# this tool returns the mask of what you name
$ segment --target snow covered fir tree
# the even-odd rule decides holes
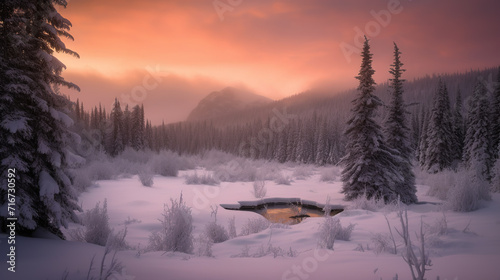
[[[381,199],[385,202],[391,202],[399,199],[406,203],[415,202],[414,192],[409,191],[401,192],[400,189],[405,183],[405,175],[399,165],[404,162],[402,157],[396,149],[389,147],[382,132],[382,128],[376,121],[377,109],[382,105],[382,101],[373,94],[376,84],[373,78],[374,71],[372,67],[372,56],[368,39],[365,38],[362,54],[361,68],[358,76],[359,84],[358,88],[359,94],[352,102],[353,106],[351,116],[347,123],[345,134],[347,138],[346,154],[340,163],[344,166],[342,173],[343,186],[342,191],[348,201],[364,196],[368,199]],[[400,103],[400,82],[399,77],[401,73],[399,58],[399,52],[396,47],[396,59],[394,69],[393,90],[398,92],[394,94],[396,101]],[[403,104],[395,104],[392,106],[403,106]],[[401,110],[401,108],[394,108],[394,110]],[[388,123],[393,122],[390,117]],[[392,139],[394,146],[396,141]],[[397,117],[394,112],[393,117]]]
[[[2,145],[0,147],[0,170],[2,178],[7,178],[8,169],[15,169],[16,179],[17,233],[28,235],[39,228],[43,228],[63,238],[60,228],[67,226],[69,222],[77,222],[76,210],[80,209],[76,202],[77,198],[72,188],[71,178],[67,169],[77,158],[68,147],[68,143],[77,141],[79,136],[67,130],[73,121],[68,115],[69,101],[57,92],[57,86],[63,86],[79,89],[76,85],[66,81],[61,77],[61,71],[66,67],[53,55],[54,51],[65,53],[78,57],[78,54],[66,48],[60,37],[73,38],[68,32],[71,26],[70,22],[59,14],[56,5],[66,6],[66,1],[38,0],[2,1],[0,15],[1,28],[0,77],[0,107],[0,136]],[[7,184],[5,179],[0,186],[0,222],[2,231],[6,231],[6,220],[9,216],[7,204]]]
[[[411,131],[409,127],[407,118],[410,114],[404,101],[403,94],[404,94],[403,83],[405,80],[401,78],[402,73],[406,70],[402,68],[403,64],[400,59],[401,52],[395,42],[394,45],[394,63],[389,73],[394,77],[390,79],[391,99],[388,109],[388,115],[384,127],[387,144],[390,148],[398,152],[400,161],[398,164],[399,172],[403,178],[403,181],[400,185],[396,186],[396,190],[401,200],[405,203],[412,203],[417,202],[415,183],[415,176],[413,172],[414,149],[413,149],[410,137]]]

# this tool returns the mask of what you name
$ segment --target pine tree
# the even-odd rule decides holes
[[[65,53],[79,57],[76,53],[66,48],[60,37],[73,38],[68,32],[72,23],[60,15],[54,5],[66,6],[66,1],[32,0],[21,0],[15,1],[7,0],[0,3],[0,39],[1,43],[0,66],[0,139],[2,144],[0,148],[0,172],[2,178],[7,178],[8,170],[16,169],[16,212],[13,213],[17,219],[16,233],[29,235],[38,228],[43,228],[63,238],[60,227],[78,221],[75,210],[81,210],[77,203],[70,176],[67,169],[72,163],[73,156],[69,148],[69,143],[76,141],[77,136],[68,130],[73,121],[69,116],[71,104],[68,99],[58,93],[55,89],[60,85],[79,90],[77,86],[61,78],[61,71],[66,67],[53,55],[54,51]],[[6,230],[4,225],[8,216],[6,202],[7,184],[0,184],[0,225],[2,231]]]
[[[455,157],[453,159],[456,161],[461,161],[462,159],[464,145],[465,133],[465,127],[463,115],[463,108],[462,95],[460,90],[458,90],[456,98],[455,107],[453,113],[453,126],[454,138],[455,142],[453,144],[454,149],[455,153],[454,152]]]
[[[491,110],[490,108],[491,114],[491,126],[490,130],[491,134],[491,144],[492,150],[493,160],[499,159],[500,149],[500,67],[499,67],[497,76],[497,80],[496,84],[495,89],[492,93]]]
[[[406,70],[402,68],[403,64],[400,59],[401,52],[398,47],[394,42],[394,62],[389,72],[393,76],[390,86],[392,95],[389,107],[388,117],[385,123],[385,134],[389,148],[397,151],[401,160],[398,165],[399,171],[404,180],[401,184],[397,186],[396,191],[403,203],[413,203],[417,202],[415,183],[415,176],[412,169],[413,151],[410,135],[410,130],[407,123],[408,123],[406,116],[409,113],[406,108],[403,97],[403,83],[405,80],[401,79],[402,73]]]
[[[427,159],[426,158],[426,153],[428,146],[427,135],[429,120],[428,115],[429,114],[424,111],[422,113],[422,117],[419,141],[418,146],[418,157],[420,168],[424,170]]]
[[[372,56],[367,38],[365,38],[362,54],[362,59],[361,68],[358,76],[356,77],[360,83],[358,88],[359,94],[352,102],[351,117],[348,121],[345,135],[347,139],[346,154],[341,161],[344,166],[341,176],[343,183],[342,193],[344,193],[347,200],[351,200],[361,196],[365,196],[369,199],[371,198],[382,199],[386,202],[392,201],[397,199],[396,186],[400,185],[403,181],[397,166],[400,161],[394,154],[397,151],[391,150],[387,147],[380,127],[375,120],[377,110],[382,104],[381,100],[373,94],[375,87],[375,82],[373,78],[374,71],[372,67]]]
[[[123,145],[126,147],[131,146],[131,142],[132,142],[131,138],[132,130],[133,132],[131,125],[131,113],[129,109],[128,104],[126,104],[125,109],[123,112],[123,128],[122,132],[123,136],[122,137],[123,141]]]
[[[438,88],[434,98],[434,102],[427,130],[427,143],[425,167],[428,172],[435,173],[451,166],[453,160],[454,146],[453,148],[454,138],[451,119],[450,103],[446,85],[440,80],[439,81]]]
[[[144,149],[145,143],[144,139],[145,139],[144,115],[144,112],[139,105],[135,105],[132,110],[131,123],[131,141],[132,147],[136,150],[140,150]]]
[[[108,149],[107,149],[111,156],[115,156],[119,154],[124,150],[123,139],[123,113],[119,102],[116,97],[111,114],[110,118],[111,124],[110,138],[108,142]]]
[[[471,101],[470,99],[467,123],[467,131],[465,137],[464,153],[463,158],[466,167],[470,168],[474,165],[478,164],[480,165],[473,168],[479,168],[479,170],[486,179],[490,179],[490,169],[491,149],[489,149],[489,104],[486,87],[479,81],[476,86]]]
[[[319,129],[318,127],[317,132],[318,130],[317,139],[316,157],[316,161],[315,163],[319,165],[323,165],[326,164],[327,159],[328,155],[326,133],[327,135],[327,124],[325,119],[324,121],[318,122]]]

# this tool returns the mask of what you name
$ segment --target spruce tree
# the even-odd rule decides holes
[[[0,173],[2,178],[7,178],[7,171],[15,169],[16,179],[16,209],[12,214],[7,212],[7,182],[0,184],[0,222],[1,230],[6,231],[5,225],[7,217],[17,217],[16,233],[29,235],[38,228],[43,228],[63,238],[60,227],[79,220],[74,212],[80,209],[76,202],[76,196],[72,187],[72,180],[68,170],[74,157],[68,143],[77,141],[78,137],[69,130],[72,121],[69,116],[71,104],[68,100],[57,92],[56,88],[61,85],[79,90],[77,86],[61,78],[61,71],[66,67],[53,55],[54,51],[65,53],[79,57],[76,53],[66,48],[60,37],[73,38],[68,32],[72,23],[60,15],[55,6],[57,4],[66,7],[66,1],[32,0],[21,0],[15,1],[7,0],[0,3],[0,31],[1,37],[0,74],[0,139],[2,144],[0,148]]]
[[[425,158],[425,168],[428,172],[435,173],[451,166],[454,156],[454,149],[453,145],[454,141],[454,137],[451,119],[450,103],[446,85],[445,85],[440,78],[438,88],[434,97],[434,102],[427,130],[427,146]]]
[[[123,113],[119,102],[116,97],[111,114],[110,118],[111,124],[111,131],[109,132],[108,149],[107,149],[111,156],[115,156],[119,154],[124,150],[123,135]]]
[[[359,80],[358,95],[352,102],[351,116],[347,123],[347,127],[344,133],[347,139],[346,154],[340,162],[344,167],[341,176],[343,183],[342,194],[343,192],[347,201],[363,196],[368,198],[383,199],[386,203],[397,199],[396,187],[402,183],[403,179],[397,166],[401,160],[395,155],[397,151],[391,150],[387,146],[380,127],[375,120],[378,107],[382,105],[381,100],[373,94],[375,87],[375,82],[373,78],[372,57],[368,41],[365,37],[362,55],[360,74],[355,78]]]
[[[143,109],[138,105],[137,105],[133,107],[131,115],[131,141],[132,147],[136,150],[140,150],[144,149],[145,143],[144,139],[145,139],[144,115]]]
[[[455,107],[453,113],[453,121],[454,141],[453,145],[455,153],[454,152],[455,157],[453,159],[458,162],[462,160],[463,150],[464,146],[465,130],[465,125],[463,115],[463,108],[462,95],[460,90],[458,90],[455,103]]]
[[[492,160],[499,159],[500,149],[500,66],[498,70],[496,85],[495,84],[495,89],[492,93],[491,110],[490,108],[491,114],[491,125],[490,129],[491,135],[491,143],[492,153],[493,157]]]
[[[403,85],[404,79],[401,79],[402,73],[406,70],[402,68],[403,64],[400,59],[401,52],[398,47],[394,42],[394,63],[389,73],[394,77],[390,79],[390,85],[392,97],[388,109],[388,116],[385,125],[385,134],[389,148],[396,150],[399,154],[401,160],[398,165],[399,171],[404,180],[402,184],[398,185],[396,191],[400,198],[405,203],[413,203],[417,201],[415,183],[415,176],[412,169],[413,151],[410,135],[410,130],[408,126],[408,122],[406,117],[409,113],[406,108],[403,97],[404,90]]]
[[[487,90],[483,83],[478,82],[474,90],[474,93],[470,101],[467,122],[467,131],[465,137],[464,153],[463,158],[466,167],[469,169],[473,167],[478,168],[485,179],[490,179],[490,169],[491,149],[489,149],[489,104],[487,96]]]

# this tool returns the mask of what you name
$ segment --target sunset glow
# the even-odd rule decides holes
[[[495,66],[499,64],[500,30],[497,14],[500,7],[497,1],[408,1],[404,0],[362,1],[227,1],[120,1],[72,0],[61,13],[74,24],[71,32],[76,40],[66,45],[80,54],[81,59],[57,54],[68,68],[64,73],[65,78],[76,83],[83,89],[81,93],[69,91],[72,99],[80,98],[86,105],[93,106],[99,102],[109,105],[114,97],[130,93],[147,75],[146,67],[161,69],[161,82],[140,102],[145,104],[152,120],[157,123],[163,119],[168,122],[182,120],[204,95],[227,86],[244,86],[262,95],[277,99],[320,86],[329,88],[333,92],[354,87],[356,74],[359,66],[359,54],[349,52],[355,48],[363,31],[370,38],[373,49],[377,84],[387,81],[392,52],[392,41],[397,42],[403,53],[407,79],[433,73],[453,72]]]

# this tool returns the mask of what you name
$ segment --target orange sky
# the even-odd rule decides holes
[[[89,107],[101,102],[108,108],[115,97],[128,104],[144,103],[147,115],[154,123],[183,120],[201,98],[212,91],[228,86],[246,87],[259,94],[277,99],[317,87],[329,87],[333,92],[356,86],[355,76],[359,70],[359,54],[344,55],[355,49],[357,36],[363,32],[371,39],[377,83],[387,81],[389,66],[392,62],[392,41],[397,42],[403,54],[407,79],[433,73],[454,72],[500,65],[500,26],[498,18],[499,2],[494,0],[467,1],[452,0],[440,1],[422,0],[300,1],[240,0],[141,0],[69,0],[68,7],[60,12],[73,23],[71,33],[75,38],[75,42],[67,42],[67,46],[80,54],[81,60],[63,55],[57,55],[69,67],[62,75],[82,88],[81,94],[67,90],[72,99],[80,98]]]

